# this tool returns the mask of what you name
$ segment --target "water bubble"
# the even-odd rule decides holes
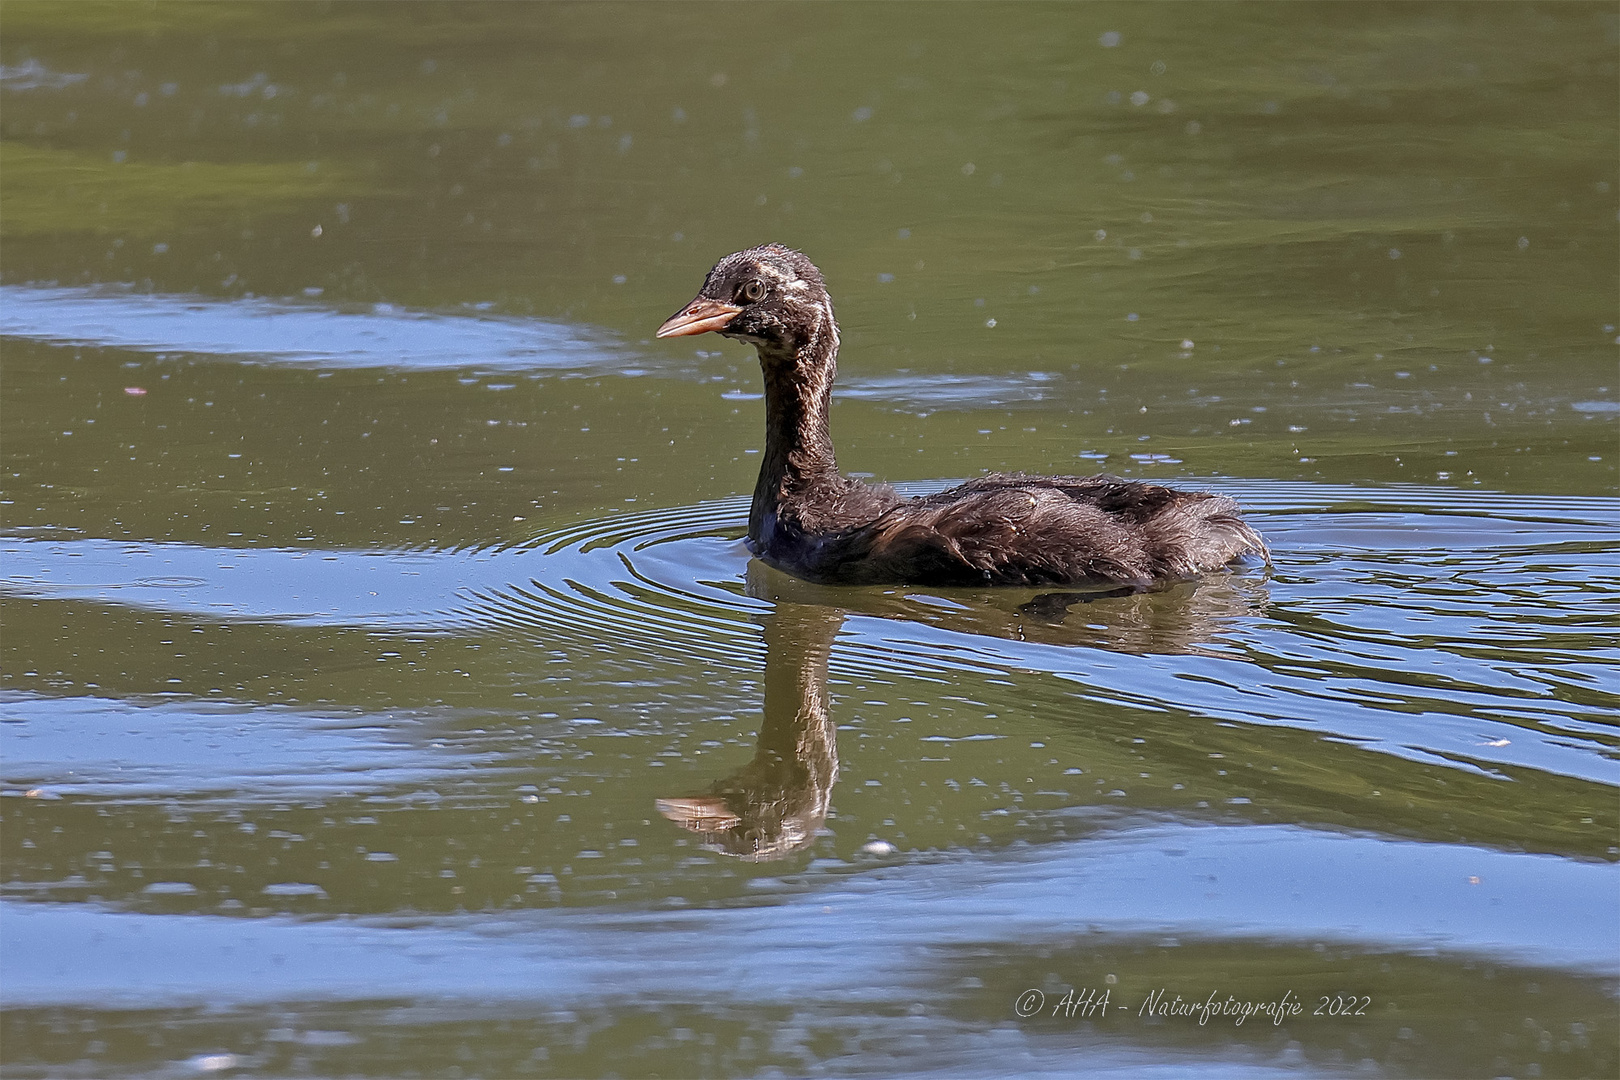
[[[862,106],[854,110],[852,117],[853,121],[857,123],[861,123],[870,119],[873,114],[873,109],[868,106]]]
[[[1108,31],[1100,35],[1098,39],[1099,45],[1106,48],[1116,47],[1120,44],[1122,39],[1121,34],[1117,31]]]
[[[975,172],[976,166],[971,162],[967,162],[961,168],[962,175],[971,176]]]
[[[1528,237],[1522,236],[1517,239],[1517,245],[1520,250],[1526,250],[1530,244]]]
[[[1132,104],[1139,107],[1148,103],[1151,99],[1150,95],[1144,91],[1139,90],[1134,92],[1129,96]]]
[[[1139,316],[1138,313],[1133,312],[1126,314],[1126,321],[1135,322],[1139,320]]]

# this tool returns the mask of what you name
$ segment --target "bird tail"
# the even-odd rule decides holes
[[[1268,546],[1260,533],[1244,520],[1236,503],[1225,496],[1214,496],[1181,504],[1181,514],[1167,515],[1161,524],[1176,534],[1163,549],[1175,553],[1185,562],[1173,568],[1176,574],[1193,574],[1220,568],[1243,556],[1256,554],[1270,566],[1273,561]]]

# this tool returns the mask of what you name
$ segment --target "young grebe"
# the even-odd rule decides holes
[[[1088,477],[991,474],[934,495],[905,499],[886,488],[839,474],[829,432],[829,408],[840,339],[832,305],[819,270],[801,252],[770,244],[727,255],[710,271],[698,296],[658,329],[659,338],[714,332],[755,345],[764,374],[767,443],[749,517],[748,546],[757,557],[797,577],[828,584],[1033,585],[1090,584],[1141,588],[1223,566],[1249,553],[1269,559],[1266,545],[1230,498],[1099,475]]]

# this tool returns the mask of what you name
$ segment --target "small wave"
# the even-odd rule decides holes
[[[405,310],[382,304],[368,310],[341,310],[314,304],[262,299],[224,300],[198,296],[140,293],[117,287],[68,288],[0,285],[0,334],[33,340],[165,354],[202,355],[309,367],[480,368],[508,371],[611,370],[644,361],[606,332],[546,320]]]
[[[1025,374],[1005,376],[932,374],[909,374],[884,377],[857,377],[839,380],[836,393],[842,397],[894,404],[910,411],[970,410],[1021,403],[1047,401],[1059,392],[1060,376],[1047,372],[1030,372]]]
[[[757,673],[765,656],[759,618],[780,603],[837,608],[845,619],[831,663],[836,675],[884,682],[1017,672],[1045,695],[1204,715],[1231,722],[1304,727],[1411,759],[1486,773],[1522,765],[1612,785],[1620,732],[1613,703],[1620,661],[1614,632],[1620,624],[1620,500],[1515,496],[1412,487],[1368,489],[1246,481],[1210,481],[1206,486],[1237,496],[1272,543],[1275,567],[1215,575],[1162,592],[1100,599],[1029,590],[834,588],[802,583],[752,562],[740,540],[747,504],[743,498],[575,522],[505,548],[400,551],[245,549],[17,536],[3,542],[5,593],[145,607],[212,618],[526,639],[569,650],[582,648],[621,667]]]
[[[24,91],[38,89],[60,89],[83,82],[89,78],[89,74],[53,72],[36,59],[29,59],[15,65],[0,65],[0,88],[12,91]]]
[[[458,778],[469,763],[486,770],[502,768],[501,754],[474,739],[444,737],[445,712],[394,710],[387,713],[311,712],[296,708],[208,702],[143,702],[95,696],[59,697],[7,692],[0,695],[0,713],[9,728],[3,775],[7,786],[38,789],[60,797],[115,794],[121,797],[214,793],[261,799],[398,791]]]

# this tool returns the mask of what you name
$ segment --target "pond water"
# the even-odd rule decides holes
[[[1620,1069],[1620,497],[1618,30],[1613,5],[1346,6],[62,5],[10,1],[0,14],[3,686],[0,690],[0,1063],[6,1076],[974,1074],[1580,1076]],[[652,339],[721,254],[771,239],[803,248],[827,274],[845,332],[833,421],[842,466],[921,493],[990,469],[1118,473],[1232,494],[1270,541],[1275,561],[1144,595],[808,586],[751,561],[741,541],[763,430],[753,352],[721,338]]]

